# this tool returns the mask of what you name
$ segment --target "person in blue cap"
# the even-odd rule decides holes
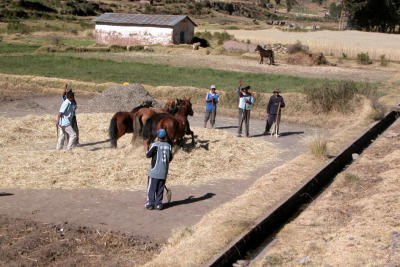
[[[152,144],[149,149],[146,153],[146,158],[152,158],[148,175],[147,201],[146,202],[145,207],[150,210],[154,209],[158,210],[162,210],[163,206],[162,202],[163,198],[163,193],[165,185],[166,178],[168,173],[169,163],[173,158],[171,145],[166,141],[167,134],[164,129],[160,129],[157,131],[158,141]]]

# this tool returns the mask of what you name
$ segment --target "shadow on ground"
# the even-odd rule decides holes
[[[206,194],[200,197],[189,196],[189,197],[183,200],[173,201],[165,205],[164,209],[165,209],[180,205],[189,204],[201,201],[212,198],[212,197],[216,195],[213,193],[206,193]]]
[[[2,192],[0,193],[0,197],[5,196],[11,196],[15,194]]]
[[[297,135],[304,134],[304,132],[303,131],[300,131],[296,132],[283,132],[279,134],[279,137],[283,137],[293,135]],[[265,134],[264,133],[260,134],[253,135],[250,137],[259,137],[268,136],[271,134]]]

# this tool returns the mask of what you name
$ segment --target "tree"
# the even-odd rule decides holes
[[[359,28],[367,31],[388,32],[392,33],[396,32],[400,33],[400,0],[344,0],[344,5],[346,9],[349,13],[349,20],[351,24]]]

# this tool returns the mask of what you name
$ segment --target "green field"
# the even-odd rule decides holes
[[[40,45],[30,45],[15,43],[6,43],[0,42],[0,54],[17,53],[21,53],[32,52],[36,50],[39,46]]]
[[[118,62],[110,60],[87,58],[79,58],[66,55],[48,54],[39,54],[35,55],[7,56],[0,57],[0,73],[23,75],[35,75],[71,79],[94,82],[112,82],[121,83],[125,82],[134,83],[134,82],[152,85],[189,86],[203,88],[207,88],[212,84],[216,84],[220,90],[236,88],[239,80],[243,80],[243,84],[251,84],[253,91],[263,91],[270,92],[273,88],[277,87],[285,91],[300,91],[304,87],[322,83],[326,80],[311,78],[304,78],[292,76],[272,74],[259,74],[217,70],[201,67],[179,67],[168,65],[157,65],[140,63]],[[330,81],[335,84],[338,81]]]

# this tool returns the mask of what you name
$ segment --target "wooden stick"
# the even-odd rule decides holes
[[[278,107],[276,118],[275,127],[275,138],[278,138],[278,131],[279,125],[278,121],[280,110],[281,102],[279,102]]]

